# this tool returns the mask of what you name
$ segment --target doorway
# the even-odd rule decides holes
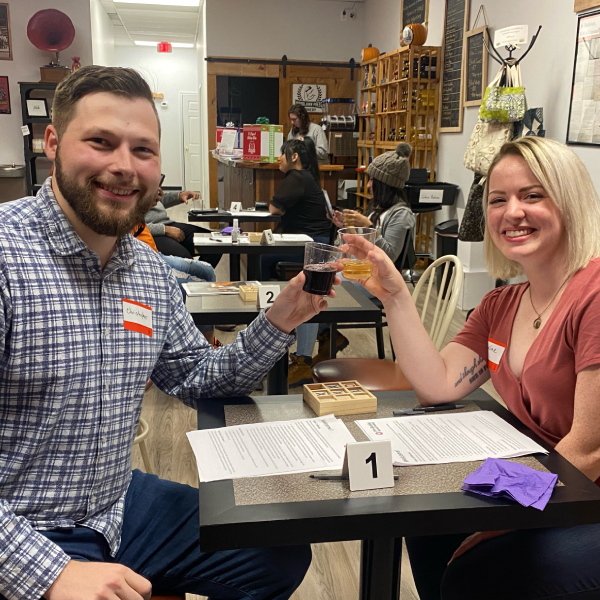
[[[269,118],[270,123],[277,124],[279,117],[279,79],[263,77],[240,77],[219,75],[217,79],[217,124],[224,127],[227,122],[233,122],[234,126],[240,127],[244,124],[254,124],[259,116]]]

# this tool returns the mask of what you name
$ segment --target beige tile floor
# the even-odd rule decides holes
[[[185,435],[189,431],[197,429],[195,412],[182,404],[176,398],[168,397],[154,387],[145,395],[142,416],[148,421],[150,428],[147,444],[154,472],[163,478],[197,486],[197,471],[195,461]],[[352,600],[358,598],[360,542],[345,542],[313,545],[313,561],[305,580],[293,596],[291,600]],[[377,357],[374,330],[361,329],[343,331],[350,341],[349,346],[338,356],[349,357]],[[403,600],[418,600],[407,557],[404,551],[403,558],[401,584],[401,596]],[[456,310],[446,340],[446,344],[459,331],[466,317],[466,312]],[[217,280],[223,281],[228,279],[228,262],[225,258],[217,268]],[[223,344],[232,343],[238,331],[232,333],[216,332]],[[139,448],[133,448],[133,468],[143,468]],[[185,206],[169,210],[175,219],[185,220]],[[392,359],[387,331],[384,336],[386,343],[386,359]],[[489,381],[484,387],[490,394],[500,399]],[[188,595],[188,600],[205,600],[200,596]]]

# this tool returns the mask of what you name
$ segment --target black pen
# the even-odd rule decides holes
[[[409,409],[394,410],[393,413],[394,416],[401,416],[418,415],[427,413],[431,412],[444,411],[454,410],[464,408],[465,405],[455,404],[443,404],[439,405]]]
[[[317,480],[326,480],[339,481],[348,480],[350,476],[346,475],[317,475],[312,474],[310,477]],[[398,475],[394,475],[394,480],[398,480],[399,476]]]

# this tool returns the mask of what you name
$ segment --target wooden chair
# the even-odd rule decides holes
[[[463,280],[463,269],[461,261],[455,256],[449,255],[436,260],[427,269],[416,284],[412,297],[418,306],[421,293],[424,292],[424,300],[420,312],[421,322],[424,323],[432,299],[432,290],[436,277],[436,268],[443,267],[441,283],[433,311],[431,325],[427,331],[437,350],[441,349],[455,311]],[[312,370],[313,380],[318,383],[351,380],[356,380],[371,391],[410,390],[412,386],[401,371],[397,363],[380,359],[347,358],[323,361],[314,366]],[[450,275],[451,264],[454,266]]]
[[[145,469],[147,473],[153,473],[151,464],[145,443],[145,439],[149,432],[149,425],[144,419],[140,418],[137,432],[133,442],[133,445],[139,444],[141,454]]]

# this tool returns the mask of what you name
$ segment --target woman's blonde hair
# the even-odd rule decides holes
[[[489,169],[482,200],[484,216],[487,212],[490,177],[494,169],[505,157],[510,155],[522,157],[560,212],[567,235],[566,269],[571,275],[588,264],[591,259],[600,256],[600,202],[587,169],[577,155],[565,145],[554,140],[531,136],[527,136],[504,144],[494,159]],[[488,270],[494,278],[505,280],[522,274],[523,270],[520,264],[505,257],[492,241],[486,218],[484,238],[484,250]]]

